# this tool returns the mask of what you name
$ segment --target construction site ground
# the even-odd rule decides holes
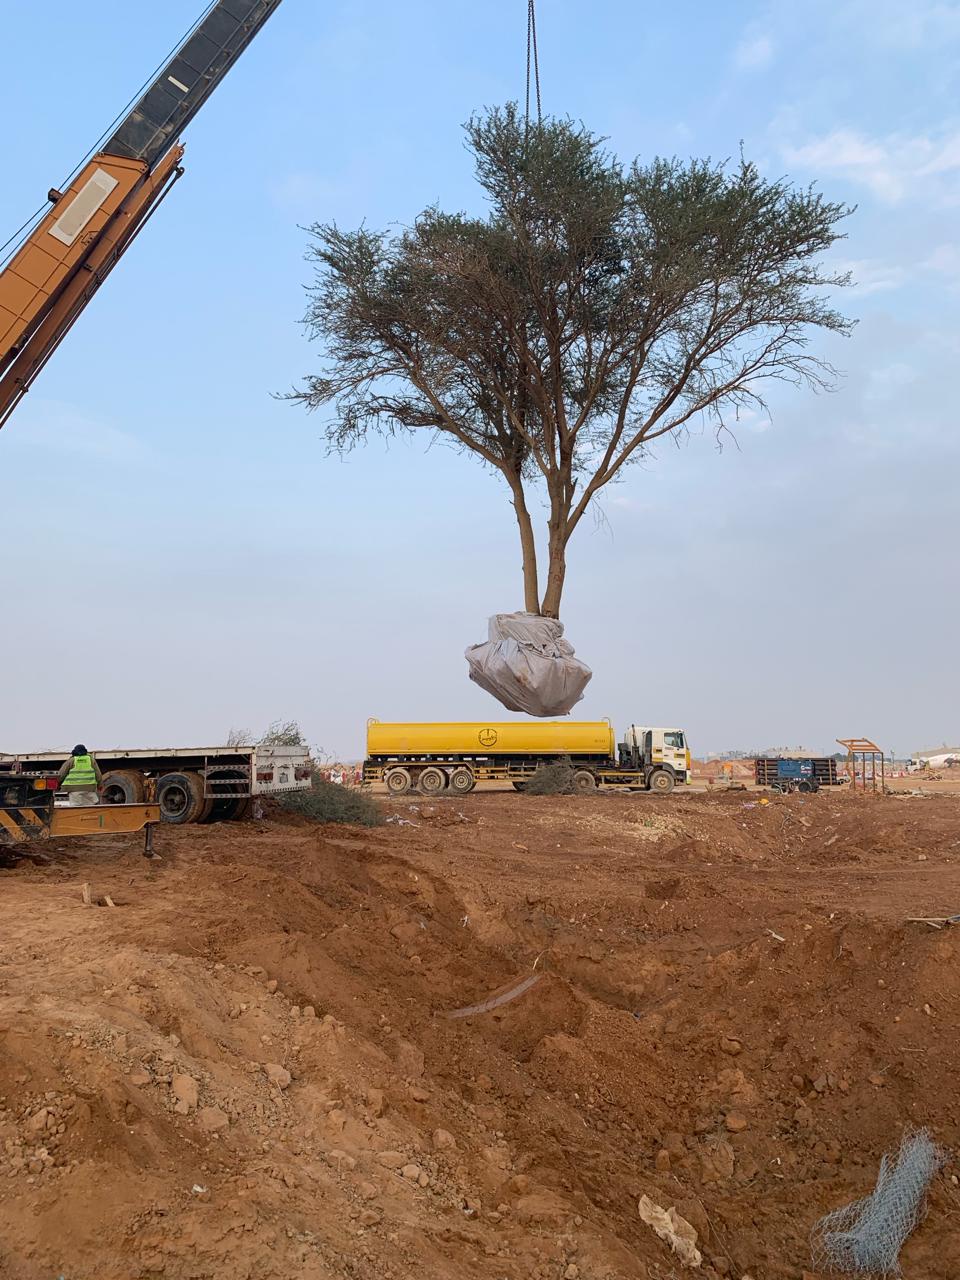
[[[20,862],[0,869],[0,1275],[6,1280],[270,1280],[387,1277],[397,1280],[665,1280],[688,1273],[637,1213],[641,1195],[678,1212],[698,1230],[704,1277],[811,1278],[809,1231],[820,1215],[872,1190],[881,1157],[909,1127],[926,1126],[949,1153],[959,1144],[960,930],[907,921],[960,913],[960,797],[772,796],[735,791],[700,794],[539,797],[499,792],[458,799],[383,801],[391,822],[378,829],[320,827],[276,813],[257,823],[161,829],[153,863],[130,836],[44,845],[50,863]],[[901,1253],[911,1280],[954,1280],[960,1273],[960,1190],[952,1157],[931,1188],[928,1213]],[[455,1019],[450,1013],[504,996],[526,981],[520,996]]]

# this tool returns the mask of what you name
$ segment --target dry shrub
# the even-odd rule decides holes
[[[544,795],[573,794],[573,780],[575,771],[567,759],[548,764],[541,764],[523,788],[526,794]]]
[[[324,780],[315,771],[309,790],[289,793],[280,798],[282,808],[319,823],[334,823],[372,827],[382,825],[384,818],[380,808],[372,798],[364,792]]]

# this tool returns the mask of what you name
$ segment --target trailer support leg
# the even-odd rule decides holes
[[[153,835],[154,823],[148,823],[145,827],[145,838],[144,843],[143,856],[148,859],[152,859],[159,856],[155,854],[153,843]]]

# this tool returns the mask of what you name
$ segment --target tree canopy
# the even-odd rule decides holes
[[[485,218],[427,208],[413,226],[395,234],[318,223],[309,229],[317,277],[309,290],[308,333],[323,345],[322,364],[291,397],[311,408],[331,408],[324,432],[332,448],[346,452],[371,433],[436,432],[499,473],[509,487],[522,542],[525,609],[558,617],[566,570],[566,546],[599,491],[662,436],[675,434],[707,415],[722,429],[746,406],[762,406],[764,381],[774,379],[820,388],[831,385],[834,370],[808,346],[815,330],[848,333],[851,324],[832,305],[825,291],[850,280],[823,267],[822,255],[840,236],[839,224],[851,210],[812,189],[763,178],[754,164],[656,158],[624,167],[584,125],[554,117],[532,126],[512,104],[476,115],[465,128],[489,211]],[[531,484],[539,484],[547,505],[547,572],[541,588],[536,538],[528,498]]]

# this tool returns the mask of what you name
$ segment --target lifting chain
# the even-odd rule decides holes
[[[535,90],[537,121],[538,127],[542,122],[541,91],[537,39],[535,7],[535,0],[528,0],[526,79],[526,126],[529,131],[530,119],[531,93],[531,69]]]

